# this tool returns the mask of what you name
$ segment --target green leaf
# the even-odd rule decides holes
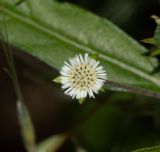
[[[154,147],[150,147],[137,150],[131,151],[134,152],[160,152],[160,146],[156,146]]]
[[[22,101],[17,101],[17,108],[19,121],[21,128],[21,133],[23,137],[23,141],[26,147],[28,152],[34,152],[38,151],[36,149],[35,138],[35,134],[34,127],[33,127],[29,112],[28,111],[27,107],[25,105]]]
[[[87,52],[91,54],[98,53],[102,65],[107,72],[109,80],[124,83],[129,85],[157,91],[160,91],[159,73],[154,76],[150,75],[158,64],[157,60],[151,57],[142,56],[148,51],[146,49],[110,22],[78,7],[68,3],[64,3],[51,0],[28,0],[16,6],[13,0],[2,0],[2,9],[6,17],[6,26],[4,26],[4,20],[0,20],[0,27],[3,31],[6,27],[10,43],[15,46],[36,57],[51,66],[59,70],[63,64],[64,61],[78,53],[83,53]]]
[[[160,25],[160,18],[158,16],[154,15],[152,15],[151,18],[154,19],[158,26],[159,23]]]
[[[146,43],[151,44],[155,44],[155,42],[153,38],[147,38],[140,41]]]
[[[156,45],[160,48],[160,24],[158,24],[155,31],[154,36],[155,37],[153,37]]]
[[[52,81],[57,83],[61,83],[61,79],[59,75],[58,77],[54,78]]]
[[[154,34],[153,38],[155,42],[155,43],[160,49],[160,18],[158,16],[154,15],[150,16],[154,19],[157,24],[157,26],[154,32]]]
[[[160,55],[160,49],[158,49],[154,51],[151,53],[151,56],[155,56]]]
[[[68,136],[67,134],[61,134],[57,135],[54,135],[54,136],[47,139],[38,144],[38,152],[57,152],[57,151],[62,145],[66,140]]]
[[[87,152],[87,150],[86,150],[82,147],[77,147],[76,150],[76,152]]]

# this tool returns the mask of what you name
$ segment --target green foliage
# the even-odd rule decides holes
[[[154,32],[153,38],[148,38],[141,41],[145,43],[153,44],[158,48],[152,52],[151,55],[152,56],[156,56],[160,54],[160,18],[158,16],[152,15],[154,16],[151,16],[155,21],[157,24],[156,28]]]
[[[160,146],[156,146],[154,147],[150,147],[137,150],[131,152],[160,152]]]
[[[49,138],[38,144],[38,152],[56,152],[66,140],[68,135],[66,134],[61,134],[57,135],[53,135],[55,136]]]
[[[156,56],[160,54],[160,49],[157,49],[151,53],[151,56]]]
[[[160,24],[158,24],[159,22],[157,24],[157,25],[153,38],[156,46],[159,48],[157,49],[154,51],[153,51],[151,55],[154,56],[156,56],[160,54]],[[159,17],[158,20],[160,20]]]
[[[17,108],[18,118],[19,124],[21,128],[21,134],[23,138],[22,139],[25,147],[28,152],[36,152],[36,146],[35,141],[36,141],[34,129],[31,119],[30,115],[26,106],[24,102],[23,94],[22,94],[19,82],[17,75],[15,66],[12,54],[10,45],[6,45],[2,44],[3,53],[5,58],[7,62],[8,73],[12,81],[14,89],[16,96],[17,104]],[[7,35],[5,35],[1,34],[1,37],[8,42],[8,38]]]
[[[160,24],[157,24],[157,25],[153,39],[154,39],[155,43],[158,47],[159,49],[160,47]]]
[[[110,22],[93,14],[68,3],[62,3],[50,0],[45,1],[41,0],[32,1],[28,0],[16,6],[14,2],[10,0],[3,0],[2,6],[4,14],[6,15],[7,29],[10,43],[15,46],[36,57],[51,66],[58,69],[62,66],[64,61],[78,53],[82,53],[87,52],[93,54],[98,52],[99,58],[108,74],[108,79],[113,81],[120,82],[139,87],[157,91],[160,91],[159,73],[156,77],[150,75],[150,74],[158,64],[156,60],[150,57],[143,56],[143,53],[147,52],[147,50]],[[2,30],[3,28],[3,22],[0,23]]]
[[[71,4],[50,0],[22,0],[18,1],[8,0],[1,1],[0,11],[6,18],[0,17],[0,27],[2,34],[7,32],[8,38],[8,42],[0,36],[0,40],[11,43],[14,47],[18,48],[42,61],[53,68],[60,69],[64,62],[64,61],[78,53],[83,53],[87,52],[93,55],[91,56],[99,59],[107,72],[108,76],[108,80],[118,83],[124,83],[132,87],[137,87],[140,89],[146,89],[158,92],[160,91],[160,72],[153,75],[150,75],[158,65],[158,61],[152,57],[147,57],[143,55],[148,51],[137,42],[109,21],[107,19],[101,18],[91,13]],[[81,144],[88,150],[92,152],[105,151],[114,151],[113,146],[115,141],[118,141],[119,129],[121,129],[124,117],[126,117],[122,111],[112,106],[105,105],[98,111],[97,111],[85,122],[80,125],[73,134],[77,137]],[[29,115],[26,108],[22,106],[22,109],[19,109],[22,130],[22,134],[26,137],[27,141],[31,141],[31,145],[35,143],[34,134]],[[62,135],[60,134],[46,140],[38,145],[39,151],[45,152],[49,150],[51,151],[55,151],[66,141],[66,134]],[[154,38],[145,40],[147,42],[154,43],[159,46],[159,33],[160,29],[158,25],[155,33]],[[138,132],[136,137],[140,140],[145,141],[145,139],[138,136]],[[135,128],[142,128],[131,123],[133,128],[131,130]],[[82,114],[85,110],[77,111]],[[129,145],[130,140],[124,142]],[[73,116],[76,112],[75,111],[71,111]],[[137,144],[137,138],[133,141]],[[77,114],[75,119],[79,120]],[[55,80],[59,83],[59,78]],[[137,146],[130,146],[133,148]],[[121,148],[118,147],[119,152]],[[116,145],[120,146],[119,143]]]
[[[28,152],[36,152],[37,150],[36,151],[35,140],[35,134],[33,125],[31,120],[30,115],[27,108],[23,102],[21,101],[17,101],[17,108],[19,121],[21,128],[21,133],[23,137],[23,141],[25,145]]]
[[[140,41],[142,41],[142,42],[150,44],[155,44],[155,42],[153,38],[147,38]]]

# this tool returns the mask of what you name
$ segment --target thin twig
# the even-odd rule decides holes
[[[149,96],[147,97],[152,97],[160,99],[160,93],[145,89],[132,86],[126,85],[128,84],[119,83],[111,81],[106,81],[105,85],[107,88],[111,88],[120,89],[121,91],[133,93],[140,95]]]

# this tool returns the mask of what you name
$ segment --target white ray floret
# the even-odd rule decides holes
[[[98,94],[99,89],[102,87],[107,78],[106,72],[104,70],[102,66],[98,66],[100,62],[95,60],[92,58],[86,53],[83,57],[81,54],[77,55],[73,58],[71,58],[69,59],[69,63],[65,62],[64,63],[64,64],[60,71],[61,75],[60,77],[62,85],[62,89],[65,90],[65,94],[77,99],[82,99],[88,96],[89,94],[89,97],[93,97],[94,99],[94,93]]]

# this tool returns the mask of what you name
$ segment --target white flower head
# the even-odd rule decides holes
[[[62,66],[60,73],[61,73],[60,80],[61,78],[62,87],[65,91],[65,94],[77,99],[82,99],[88,96],[89,94],[89,97],[93,97],[94,99],[94,93],[98,94],[99,89],[101,88],[106,80],[107,76],[102,66],[98,66],[100,62],[95,60],[92,58],[86,53],[84,56],[84,57],[80,54],[75,56],[75,57],[69,59],[69,63],[65,62],[64,63],[63,68]]]

